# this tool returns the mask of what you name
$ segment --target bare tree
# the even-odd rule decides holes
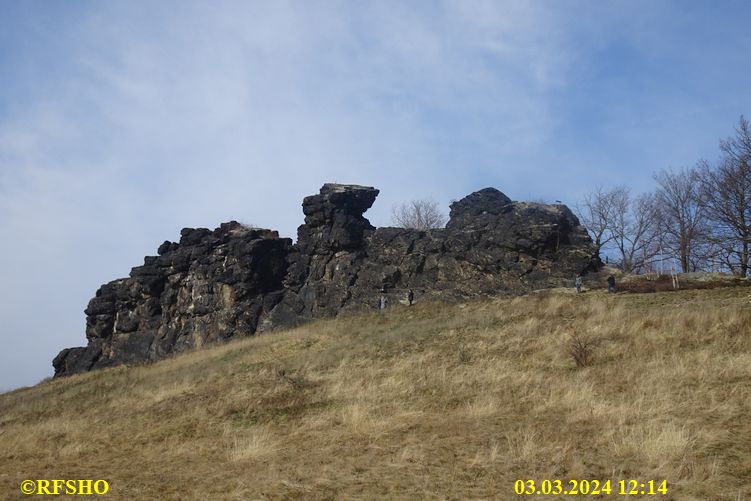
[[[618,186],[608,192],[610,199],[610,216],[606,226],[611,240],[621,256],[621,266],[624,271],[631,271],[631,264],[626,260],[627,248],[627,244],[630,222],[630,213],[631,199],[630,190],[624,186]]]
[[[599,255],[602,249],[613,237],[611,231],[612,223],[614,215],[613,198],[613,190],[609,191],[605,191],[600,185],[592,191],[588,193],[584,196],[584,200],[581,204],[577,204],[576,211],[581,223],[588,231],[594,243],[597,255]]]
[[[655,196],[660,216],[660,229],[663,233],[665,249],[678,261],[683,272],[694,271],[700,267],[701,263],[697,258],[699,254],[699,249],[707,232],[707,215],[700,198],[699,177],[696,169],[683,169],[678,171],[668,170],[663,170],[654,176],[659,186],[656,191]]]
[[[658,252],[658,248],[655,244],[658,237],[657,210],[654,195],[650,194],[642,194],[634,198],[630,195],[630,191],[624,187],[618,187],[611,192],[613,196],[613,215],[610,230],[613,238],[613,242],[621,257],[621,268],[626,272],[642,272],[647,267]]]
[[[413,200],[409,203],[402,203],[401,205],[392,207],[392,223],[397,226],[407,228],[424,230],[443,227],[446,222],[446,216],[440,211],[438,203],[432,199],[429,198],[425,199]]]
[[[751,129],[747,120],[741,116],[734,136],[721,141],[720,146],[723,156],[714,169],[705,160],[700,163],[701,196],[709,217],[715,223],[711,237],[715,250],[715,256],[734,273],[744,276],[748,275],[751,257]]]

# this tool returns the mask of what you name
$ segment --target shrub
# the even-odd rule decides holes
[[[585,367],[593,364],[595,352],[601,343],[601,339],[596,337],[590,337],[582,336],[576,333],[569,334],[569,339],[567,347],[568,354],[573,358],[578,368],[579,367]]]

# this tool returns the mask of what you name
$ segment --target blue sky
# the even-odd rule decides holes
[[[232,219],[272,228],[291,238],[302,221],[301,200],[327,181],[375,185],[382,193],[367,215],[376,226],[389,225],[392,204],[432,195],[447,209],[449,201],[491,185],[515,199],[561,200],[572,206],[595,185],[627,184],[637,192],[653,188],[652,172],[718,157],[718,140],[731,134],[740,114],[751,115],[751,29],[751,3],[739,1],[707,2],[648,0],[614,1],[444,1],[422,2],[82,1],[0,0],[0,275],[0,390],[33,384],[52,373],[50,361],[61,348],[85,344],[83,309],[100,284],[126,275],[166,239],[178,240],[181,227],[213,227]]]

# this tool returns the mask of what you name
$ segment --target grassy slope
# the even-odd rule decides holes
[[[669,496],[648,496],[644,499],[749,500],[751,491],[751,288],[608,296],[598,292],[579,295],[553,293],[521,298],[470,302],[464,305],[422,304],[378,314],[319,321],[291,331],[245,339],[143,367],[122,367],[43,383],[0,396],[0,497],[16,498],[20,481],[27,478],[105,478],[112,484],[108,499],[456,499],[479,498],[512,499],[515,479],[607,479],[668,480]],[[592,366],[578,369],[566,349],[569,333],[605,339]]]

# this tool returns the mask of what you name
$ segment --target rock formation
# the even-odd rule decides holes
[[[164,242],[158,249],[159,256],[146,257],[144,265],[133,268],[129,278],[115,280],[100,287],[86,309],[86,335],[89,346],[62,350],[54,360],[55,375],[71,374],[116,364],[157,360],[171,353],[199,346],[209,342],[255,332],[284,294],[282,283],[287,268],[286,259],[292,243],[290,239],[279,239],[277,232],[244,228],[239,222],[224,223],[216,230],[184,228],[179,243]]]
[[[451,298],[522,291],[569,284],[576,273],[594,269],[599,262],[588,234],[567,206],[514,202],[493,187],[480,190],[452,204],[446,228],[422,231],[399,228],[374,228],[363,215],[380,192],[375,188],[353,185],[325,184],[318,194],[303,199],[304,224],[299,227],[297,244],[273,231],[247,228],[235,222],[225,223],[215,230],[183,228],[180,243],[164,242],[158,249],[159,256],[146,257],[144,265],[132,269],[130,276],[101,286],[86,309],[88,346],[62,350],[53,361],[56,376],[67,375],[116,364],[151,361],[207,343],[278,327],[288,327],[313,318],[335,315],[344,310],[375,308],[382,288],[396,300],[410,287],[421,297]]]

